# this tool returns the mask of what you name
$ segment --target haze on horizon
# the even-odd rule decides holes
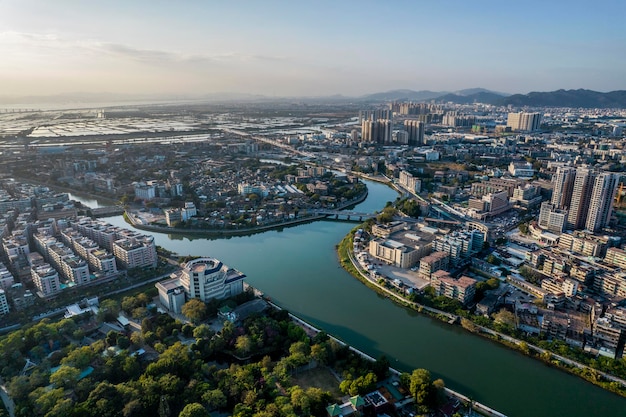
[[[626,4],[623,0],[590,2],[577,0],[546,2],[534,0],[513,3],[497,1],[470,2],[466,1],[328,1],[304,2],[282,1],[205,1],[171,2],[156,0],[89,2],[65,0],[4,0],[0,2],[0,96],[38,96],[77,92],[152,95],[160,94],[195,95],[225,92],[274,96],[320,96],[338,94],[353,96],[394,89],[450,91],[477,86],[510,93],[585,88],[601,91],[626,89],[626,32],[622,26]]]

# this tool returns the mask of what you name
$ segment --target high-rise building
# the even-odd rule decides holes
[[[424,134],[425,126],[423,122],[416,120],[405,120],[404,123],[405,129],[408,133],[408,146],[420,146],[425,144],[424,138]]]
[[[5,293],[4,289],[0,288],[0,315],[2,315],[6,314],[10,311],[8,302],[7,301],[6,293]]]
[[[569,209],[571,199],[576,175],[576,169],[573,167],[558,167],[556,172],[553,177],[553,183],[554,185],[551,203],[556,209]]]
[[[561,233],[564,231],[568,213],[567,210],[557,208],[556,206],[548,202],[541,203],[541,206],[538,224],[540,227],[548,230],[554,233]]]
[[[372,120],[364,120],[362,123],[362,129],[361,138],[363,142],[382,144],[390,144],[392,140],[392,124],[391,120],[383,119],[374,121]]]
[[[613,207],[613,202],[616,194],[620,176],[614,173],[600,173],[594,180],[593,187],[589,204],[589,209],[585,226],[587,230],[595,232],[607,226],[609,222]]]
[[[518,113],[508,113],[507,126],[516,131],[535,131],[539,129],[541,120],[541,113],[530,113],[520,112]]]
[[[585,225],[588,213],[593,181],[595,174],[591,169],[581,167],[577,169],[571,197],[570,206],[568,214],[567,227],[569,229],[582,229]]]
[[[359,122],[361,123],[364,121],[392,120],[392,116],[393,112],[389,109],[378,109],[374,110],[361,110],[359,113]]]

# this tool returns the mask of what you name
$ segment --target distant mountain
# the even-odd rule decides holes
[[[475,95],[479,93],[490,93],[501,96],[508,96],[511,94],[499,92],[482,88],[468,88],[470,89],[466,89],[455,91],[454,90],[453,94],[461,96],[468,96]]]
[[[391,90],[391,91],[375,93],[359,97],[361,100],[368,101],[378,101],[397,100],[420,101],[429,100],[440,96],[446,94],[446,92],[435,92],[427,90],[416,91],[407,89],[401,89],[397,90]]]
[[[466,95],[455,94],[453,93],[444,95],[436,98],[435,101],[444,103],[448,102],[452,102],[458,104],[470,104],[475,103],[494,104],[498,104],[506,97],[502,94],[488,91],[481,91]]]
[[[571,90],[561,90],[549,92],[533,92],[526,94],[517,94],[504,98],[499,104],[516,106],[520,107],[524,106],[537,107],[561,107],[604,108],[626,108],[626,90],[621,90],[604,93],[585,89]]]
[[[360,97],[361,100],[368,101],[380,101],[399,100],[416,101],[414,102],[433,100],[444,102],[452,102],[460,104],[468,104],[478,102],[492,104],[509,95],[508,94],[496,92],[482,88],[472,88],[452,92],[438,92],[427,90],[416,91],[407,89],[391,90],[391,91],[375,93]]]

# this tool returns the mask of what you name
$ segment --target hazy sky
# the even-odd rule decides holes
[[[495,1],[468,0],[390,1],[305,0],[205,1],[140,1],[0,0],[0,95],[46,95],[67,92],[104,92],[137,94],[234,92],[270,95],[356,95],[401,88],[451,91],[471,87],[482,87],[511,93],[576,88],[587,88],[602,91],[626,89],[626,1],[557,0]]]

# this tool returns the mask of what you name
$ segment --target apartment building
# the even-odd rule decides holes
[[[156,245],[152,236],[143,235],[138,233],[128,233],[124,238],[117,240],[113,243],[113,254],[123,268],[128,269],[146,267],[157,267],[157,260]]]
[[[449,265],[449,254],[445,252],[433,252],[433,253],[420,259],[419,266],[419,270],[418,274],[420,278],[430,281],[432,273],[439,270],[447,270]]]
[[[56,270],[48,264],[44,264],[31,268],[32,280],[39,293],[42,297],[47,297],[55,295],[61,290],[59,276]]]
[[[452,278],[447,272],[441,270],[434,272],[431,276],[431,285],[434,289],[437,296],[443,295],[449,298],[455,299],[459,301],[463,304],[467,304],[473,300],[475,293],[476,280],[473,279],[466,276],[462,276],[457,279]]]

